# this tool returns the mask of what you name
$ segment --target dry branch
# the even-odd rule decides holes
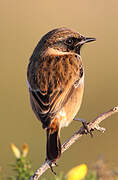
[[[104,113],[103,113],[97,117],[89,123],[88,123],[87,127],[88,126],[89,131],[90,131],[95,129],[103,132],[106,130],[98,125],[105,119],[115,113],[118,112],[118,106],[117,106],[108,111]],[[84,134],[85,134],[85,130],[84,127],[81,127],[78,131],[73,134],[62,146],[62,154],[65,151],[76,141]],[[49,168],[50,168],[49,164],[52,163],[48,160],[46,160],[42,165],[40,168],[38,168],[34,174],[30,179],[31,180],[38,180],[41,175]]]

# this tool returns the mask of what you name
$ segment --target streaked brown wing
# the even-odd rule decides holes
[[[40,119],[43,124],[43,127],[47,127],[50,123],[51,120],[56,114],[64,105],[75,87],[74,88],[74,83],[78,81],[79,83],[80,76],[79,78],[80,66],[80,60],[77,56],[70,54],[66,55],[61,55],[57,56],[51,55],[53,56],[47,56],[44,58],[40,60],[31,59],[30,63],[28,67],[28,81],[30,85],[30,96],[31,100],[32,108],[36,115],[38,119]]]

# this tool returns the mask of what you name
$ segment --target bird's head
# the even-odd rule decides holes
[[[49,32],[45,35],[42,38],[39,43],[37,47],[41,47],[39,48],[43,50],[47,48],[52,48],[61,52],[74,52],[78,54],[80,54],[80,50],[83,44],[93,41],[97,40],[95,38],[91,38],[85,37],[80,34],[79,33],[67,28],[57,28],[59,29],[55,29]]]

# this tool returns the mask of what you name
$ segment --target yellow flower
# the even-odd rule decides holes
[[[70,170],[67,176],[68,176],[68,179],[66,180],[80,180],[84,179],[87,173],[87,168],[86,164],[82,164],[80,165],[75,167]]]
[[[23,145],[23,149],[22,153],[23,157],[26,157],[29,151],[28,145],[26,144]]]
[[[11,148],[16,158],[20,158],[21,156],[20,150],[13,144],[11,144]]]

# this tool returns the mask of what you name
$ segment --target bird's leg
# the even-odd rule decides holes
[[[73,120],[82,122],[83,126],[85,130],[85,134],[89,133],[91,136],[92,138],[93,136],[92,130],[89,130],[88,128],[88,124],[86,120],[84,119],[78,118],[74,118]]]
[[[57,166],[59,165],[55,162],[51,162],[50,161],[49,166],[53,174],[56,175],[56,173],[53,169],[53,166]],[[46,159],[47,161],[47,158]]]
[[[56,175],[56,173],[53,169],[53,165],[52,161],[49,165],[51,170],[54,175]]]

